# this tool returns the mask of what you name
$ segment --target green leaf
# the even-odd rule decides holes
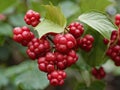
[[[97,3],[96,0],[80,0],[80,5],[81,11],[82,13],[88,11],[94,10],[101,11],[105,11],[105,8],[109,5],[111,4],[110,0],[97,0]]]
[[[6,23],[0,23],[0,35],[11,36],[12,36],[12,26]]]
[[[40,37],[47,33],[51,32],[60,33],[65,30],[64,29],[64,28],[59,26],[59,25],[56,24],[48,20],[46,20],[42,21],[36,28],[35,26],[35,30],[39,31],[38,32],[39,37]]]
[[[93,47],[91,51],[89,52],[85,52],[84,50],[80,50],[80,51],[79,55],[80,53],[82,57],[87,64],[93,67],[96,66],[98,66],[106,62],[107,59],[108,61],[108,59],[105,54],[107,47],[108,46],[103,43],[103,36],[99,33],[93,29],[89,28],[88,29],[85,34],[89,34],[93,35],[94,39]]]
[[[0,0],[0,12],[4,12],[5,10],[6,9],[7,9],[12,6],[16,3],[16,0],[11,0],[7,1],[3,0]]]
[[[4,44],[5,40],[5,38],[2,34],[2,36],[0,36],[0,46]]]
[[[11,67],[8,68],[5,72],[5,76],[10,77],[16,76],[17,75],[25,71],[26,71],[31,67],[33,67],[33,65],[32,63],[34,62],[29,62],[31,61],[27,62],[24,62],[18,65]],[[32,65],[31,65],[31,64],[32,64]]]
[[[95,12],[89,12],[91,13],[86,13],[79,16],[78,20],[86,24],[91,27],[95,30],[97,31],[106,38],[109,39],[110,39],[111,32],[114,30],[116,30],[116,28],[112,23],[107,17],[107,16],[101,13]]]
[[[73,15],[80,10],[80,7],[76,4],[71,1],[64,1],[60,3],[60,6],[64,14],[67,18]]]
[[[10,16],[9,21],[13,26],[22,26],[26,25],[25,21],[24,20],[24,15],[22,14],[17,14]]]
[[[62,13],[60,8],[58,7],[56,7],[52,5],[42,5],[45,7],[46,11],[46,17],[45,18],[39,25],[35,27],[35,30],[37,30],[40,38],[42,36],[45,34],[50,32],[59,33],[63,32],[66,25],[66,20],[63,14]]]
[[[42,89],[42,90],[48,86],[48,84],[47,75],[44,73],[40,71],[39,71],[38,67],[37,62],[32,62],[29,68],[27,68],[29,69],[25,71],[15,77],[14,81],[15,85],[16,85],[21,88],[25,90],[27,89],[28,90],[33,89],[31,90],[35,90]]]
[[[48,83],[47,75],[44,73],[40,71],[39,71],[38,67],[37,62],[33,61],[27,61],[23,63],[22,63],[19,65],[12,67],[5,71],[4,75],[5,73],[5,77],[6,76],[10,78],[11,78],[12,81],[11,82],[16,86],[19,88],[21,88],[23,90],[35,90],[42,89],[42,90],[47,87],[49,82]]]
[[[44,6],[46,10],[46,15],[45,19],[49,20],[56,24],[60,25],[61,27],[65,27],[66,25],[66,19],[63,14],[60,8],[61,7],[57,7],[52,5],[44,5]]]
[[[88,87],[83,83],[78,84],[76,88],[73,90],[104,90],[105,88],[105,83],[102,81],[95,81]]]
[[[8,83],[8,79],[5,75],[4,77],[4,74],[0,72],[0,88],[7,85]]]

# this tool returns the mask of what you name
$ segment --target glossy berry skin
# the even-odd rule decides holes
[[[113,30],[111,34],[110,41],[111,46],[113,44],[114,44],[117,39],[118,35],[118,31],[117,30]]]
[[[13,29],[13,40],[23,45],[23,46],[27,46],[30,41],[34,38],[34,34],[32,33],[28,27],[24,26],[22,27],[17,27]]]
[[[104,38],[103,41],[104,44],[107,45],[108,45],[109,41],[108,39]]]
[[[78,39],[77,42],[78,46],[85,51],[88,52],[92,49],[93,46],[94,38],[92,35],[88,34],[87,34],[82,38]]]
[[[40,69],[41,71],[49,73],[55,70],[55,65],[56,55],[55,57],[54,53],[49,52],[45,54],[47,55],[43,57],[39,57],[38,62],[39,71]]]
[[[100,69],[94,68],[92,70],[92,74],[95,78],[101,80],[99,79],[103,79],[106,75],[106,74],[103,67],[98,68]]]
[[[115,19],[115,23],[119,28],[120,24],[120,14],[116,14]]]
[[[73,35],[72,35],[68,33],[66,34],[62,35],[64,34],[58,34],[55,36],[53,41],[54,41],[56,51],[63,53],[67,53],[69,50],[73,49],[76,45],[76,40]]]
[[[34,38],[28,43],[28,47],[27,51],[26,51],[29,57],[34,60],[35,59],[37,59],[41,56],[47,53],[50,49],[50,44],[47,40],[43,39]]]
[[[40,14],[39,13],[32,10],[28,10],[26,13],[25,17],[24,15],[24,22],[25,20],[26,24],[31,25],[34,27],[38,25],[40,22]]]
[[[64,71],[60,70],[56,70],[50,73],[48,73],[47,77],[51,85],[56,86],[60,86],[64,84],[64,80],[66,77],[66,73]]]
[[[74,22],[72,23],[68,26],[69,30],[69,34],[70,32],[75,38],[79,38],[84,32],[84,30],[83,25],[78,22]]]
[[[107,57],[108,55],[114,62],[116,66],[120,66],[120,46],[119,45],[115,45],[110,47],[109,46],[109,50],[108,48],[106,55],[107,53]]]
[[[66,69],[66,68],[71,66],[71,65],[75,64],[78,59],[78,56],[74,50],[71,50],[67,53],[69,54],[62,54],[58,52],[55,52],[56,58],[56,65],[58,69],[62,70]]]

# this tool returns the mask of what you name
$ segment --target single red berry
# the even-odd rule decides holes
[[[108,39],[104,38],[103,41],[105,45],[108,45],[109,41]]]
[[[39,13],[32,10],[28,10],[26,13],[25,17],[24,15],[24,19],[26,23],[26,24],[31,25],[34,27],[38,25],[40,22],[40,14]]]
[[[34,38],[34,34],[32,33],[28,27],[24,26],[22,27],[17,27],[13,29],[13,39],[17,42],[23,45],[23,46],[27,46],[30,41]]]
[[[86,35],[82,38],[78,39],[77,42],[78,46],[85,51],[88,52],[92,49],[94,40],[94,37],[92,35],[88,34]]]
[[[47,40],[43,39],[33,38],[28,44],[28,46],[27,53],[30,58],[34,60],[35,59],[39,58],[39,57],[44,55],[45,53],[46,55],[46,51],[47,53],[50,49],[50,44]]]
[[[68,26],[69,30],[69,34],[70,33],[76,38],[80,37],[84,32],[84,30],[83,25],[78,22],[74,22],[72,23]]]

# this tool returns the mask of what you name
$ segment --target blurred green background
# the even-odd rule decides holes
[[[37,67],[37,62],[34,62],[30,60],[26,54],[26,48],[18,44],[12,40],[12,30],[14,27],[27,25],[25,23],[23,19],[25,14],[27,10],[32,9],[39,12],[41,14],[41,18],[45,16],[45,11],[43,7],[40,5],[49,4],[50,2],[54,5],[59,5],[61,8],[66,18],[67,18],[68,24],[73,21],[76,20],[79,15],[85,12],[96,11],[102,12],[106,13],[113,21],[114,16],[116,13],[120,13],[120,0],[6,0],[0,0],[0,90],[90,90],[88,89],[80,89],[79,87],[79,83],[81,79],[81,74],[77,72],[74,68],[70,68],[66,70],[68,74],[68,76],[63,87],[54,87],[50,86],[45,73],[40,72]],[[119,74],[120,76],[120,68],[115,67],[112,62],[109,61],[109,62],[104,65],[106,69],[107,72],[109,73],[107,78],[105,80],[108,84],[106,88],[106,90],[120,90],[119,84],[120,80],[118,79],[120,79]],[[111,83],[114,81],[116,83]],[[108,66],[112,65],[111,66],[111,67]]]

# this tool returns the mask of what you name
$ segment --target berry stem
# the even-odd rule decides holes
[[[66,27],[65,26],[64,33],[65,34],[67,32],[69,32],[69,29]]]
[[[54,45],[54,43],[51,37],[49,36],[46,37],[49,39]]]

